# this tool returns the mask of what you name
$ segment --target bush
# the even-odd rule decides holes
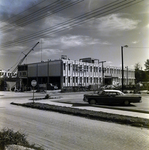
[[[38,148],[34,146],[36,145],[30,145],[26,139],[26,135],[19,132],[20,131],[14,132],[13,130],[9,129],[3,129],[0,133],[0,150],[4,150],[5,146],[15,144],[15,145],[19,145],[24,146],[30,148],[34,148],[38,150],[43,150],[42,148]]]
[[[46,94],[45,98],[43,99],[49,99],[50,98],[49,94]]]

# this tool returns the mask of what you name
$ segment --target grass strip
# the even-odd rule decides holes
[[[49,111],[53,111],[61,113],[73,115],[88,118],[98,120],[110,122],[114,122],[116,123],[129,125],[139,127],[149,128],[149,119],[147,119],[136,117],[122,115],[106,113],[107,112],[98,112],[90,110],[84,110],[76,108],[68,107],[64,106],[60,106],[52,105],[41,103],[35,103],[29,102],[31,103],[26,103],[20,104],[12,102],[11,104],[25,107],[38,109],[43,110]]]

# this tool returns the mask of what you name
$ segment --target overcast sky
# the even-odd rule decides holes
[[[38,42],[40,42],[22,63],[28,63],[44,61],[56,59],[60,59],[62,55],[66,55],[71,59],[78,60],[85,57],[90,57],[107,62],[103,65],[110,66],[114,66],[121,67],[121,46],[128,45],[128,49],[124,47],[124,65],[133,69],[136,63],[139,63],[144,70],[144,64],[147,59],[149,59],[149,0],[128,0],[130,1],[122,0],[57,0],[0,0],[0,69],[8,70],[12,67]]]

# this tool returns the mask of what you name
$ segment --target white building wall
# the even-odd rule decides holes
[[[75,60],[62,59],[63,63],[63,80],[64,78],[63,86],[76,86],[83,85],[81,86],[96,85],[94,84],[100,85],[102,82],[102,68],[101,64],[95,63],[91,63],[83,62]],[[105,66],[104,77],[107,76],[111,76],[113,80],[113,84],[121,84],[122,74],[121,68],[109,66]],[[131,83],[134,84],[135,82],[135,74],[134,70],[130,70],[124,69],[124,84],[126,85]]]

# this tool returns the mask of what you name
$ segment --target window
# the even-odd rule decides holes
[[[99,72],[101,72],[101,67],[99,67]]]
[[[110,72],[111,75],[113,73],[113,69],[111,67]]]
[[[78,83],[78,77],[76,77],[76,83]]]
[[[92,72],[92,66],[90,66],[90,72]]]
[[[82,77],[80,77],[80,83],[82,83]]]
[[[64,62],[63,67],[64,71],[66,68],[66,64]]]
[[[109,73],[109,68],[107,68],[107,73]]]
[[[101,83],[101,78],[99,78],[99,83]]]
[[[87,65],[86,71],[88,72],[88,67]]]
[[[68,77],[68,83],[70,83],[70,77]]]
[[[79,70],[80,71],[82,71],[82,65],[80,65]]]
[[[23,72],[23,76],[26,76],[28,74],[25,72]]]
[[[76,66],[77,65],[73,64],[73,71],[76,71]]]
[[[76,71],[78,71],[78,65],[76,65]]]
[[[96,78],[96,83],[98,83],[98,78]]]
[[[70,72],[70,64],[68,64],[68,69]]]
[[[63,83],[65,83],[65,77],[63,77]]]
[[[90,78],[90,83],[92,83],[92,78]]]
[[[96,68],[95,66],[94,69],[94,73],[96,69]]]

